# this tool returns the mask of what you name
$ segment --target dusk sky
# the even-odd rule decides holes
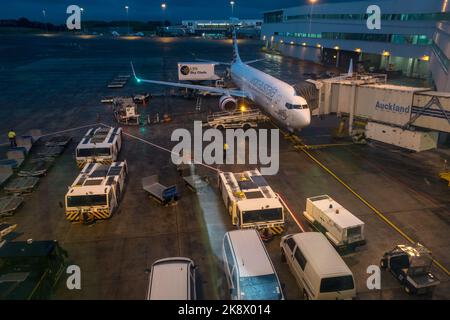
[[[59,24],[64,23],[67,17],[65,12],[68,5],[75,4],[85,9],[85,20],[126,20],[125,4],[130,7],[129,11],[130,19],[143,21],[164,19],[161,7],[162,2],[167,3],[166,18],[172,21],[178,21],[182,19],[222,19],[231,17],[230,0],[130,0],[126,1],[120,0],[0,0],[1,6],[0,19],[12,19],[25,17],[31,20],[43,21],[43,8],[46,12],[46,21]],[[289,7],[308,3],[307,0],[235,0],[235,7],[234,16],[241,18],[261,18],[262,11],[285,7]],[[350,0],[318,0],[322,3],[329,2],[346,2]]]

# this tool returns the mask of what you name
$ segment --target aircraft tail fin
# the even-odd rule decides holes
[[[348,77],[352,77],[353,75],[353,59],[350,60],[350,61],[348,73],[348,75],[347,73]]]
[[[141,82],[140,81],[136,74],[133,63],[134,62],[130,61],[131,68],[132,70],[133,76],[137,82]]]
[[[237,38],[236,30],[234,27],[232,32],[233,46],[233,63],[238,62],[242,61],[241,60],[239,53],[238,43]]]

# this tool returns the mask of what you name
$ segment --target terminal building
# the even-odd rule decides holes
[[[259,37],[260,35],[262,20],[254,19],[240,19],[232,18],[234,19],[222,20],[183,20],[182,25],[187,29],[189,34],[198,35],[228,35],[231,31],[232,25],[239,25],[239,33],[241,36],[254,37]]]
[[[383,72],[393,76],[398,75],[429,80],[440,91],[450,91],[450,78],[448,72],[450,61],[450,0],[410,0],[406,1],[390,0],[378,0],[320,4],[320,0],[307,5],[265,12],[261,35],[266,47],[279,51],[285,55],[347,69],[352,58],[355,65],[355,71],[364,71]],[[367,22],[369,15],[366,10],[372,5],[377,5],[381,10],[381,29],[368,29]]]

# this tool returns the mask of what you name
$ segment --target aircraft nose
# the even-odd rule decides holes
[[[297,111],[294,117],[295,118],[294,123],[296,129],[301,129],[310,125],[311,121],[311,117],[310,110],[308,109],[304,109],[302,110],[295,110]]]

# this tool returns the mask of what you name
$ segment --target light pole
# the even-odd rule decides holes
[[[80,8],[81,15],[83,15],[84,11],[84,8]],[[83,33],[84,31],[84,27],[82,25],[81,29]],[[81,24],[82,22],[84,20],[81,20]]]
[[[230,1],[230,3],[232,11],[232,15],[230,16],[234,17],[234,9],[235,1]]]
[[[44,22],[46,27],[46,32],[49,33],[48,29],[48,25],[45,20],[46,20],[46,10],[44,9],[43,8],[42,13],[44,18]]]
[[[161,7],[163,11],[163,19],[164,19],[163,23],[163,27],[165,27],[166,17],[166,7],[167,7],[166,3],[162,3],[161,6]]]
[[[128,35],[130,35],[130,27],[129,12],[129,7],[127,4],[125,7],[127,17],[128,29]]]

